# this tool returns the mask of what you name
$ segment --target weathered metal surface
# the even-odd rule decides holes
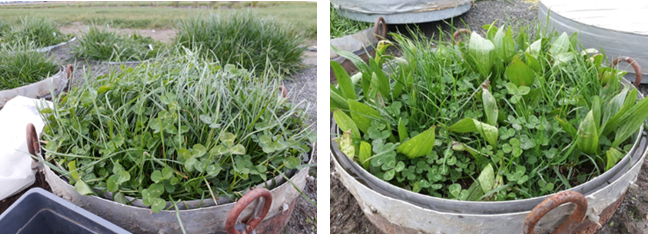
[[[339,161],[341,158],[331,154],[334,165],[334,173],[357,200],[362,209],[367,216],[378,228],[387,233],[518,233],[522,231],[523,221],[531,209],[519,212],[505,212],[493,214],[484,209],[482,214],[469,214],[461,213],[458,206],[456,212],[447,212],[430,209],[384,195],[380,191],[370,188],[364,177],[357,175],[355,170],[341,166]],[[642,163],[646,156],[646,140],[645,135],[641,141],[641,152],[636,152],[630,169],[616,174],[613,181],[609,184],[605,184],[591,193],[585,196],[589,205],[587,212],[587,218],[591,220],[600,220],[599,216],[609,207],[617,206],[619,201],[625,193],[628,186],[636,181]],[[552,231],[564,221],[573,212],[574,204],[564,204],[547,213],[544,218],[540,219],[535,229],[536,233],[546,233]],[[443,201],[449,202],[453,200],[443,199]],[[539,202],[531,205],[536,206]]]
[[[73,38],[66,42],[59,43],[59,44],[46,47],[36,49],[33,51],[40,52],[47,52],[55,48],[65,45],[74,41],[78,38],[77,37],[73,37]]]
[[[445,212],[472,214],[492,214],[529,211],[535,207],[535,205],[546,199],[553,194],[533,198],[507,201],[490,202],[472,201],[461,201],[438,198],[421,194],[406,190],[386,182],[376,177],[345,156],[339,156],[338,158],[343,167],[348,168],[355,174],[362,178],[363,182],[384,195],[411,203],[424,208]],[[641,145],[643,126],[641,126],[635,138],[635,142],[632,148],[625,157],[620,160],[616,165],[609,170],[587,182],[574,187],[568,190],[588,195],[605,185],[612,183],[617,177],[617,175],[628,170],[644,152],[639,150]],[[331,141],[331,152],[335,155],[344,155],[339,149],[336,142]],[[331,136],[337,136],[341,134],[333,122],[331,132]],[[638,93],[636,97],[640,100],[644,98],[643,94]],[[626,80],[622,80],[623,85],[632,85]]]
[[[371,22],[375,19],[376,15],[382,15],[390,24],[404,24],[428,22],[442,20],[463,14],[471,8],[472,0],[408,0],[404,1],[382,0],[332,0],[333,7],[337,9],[341,16],[349,18],[358,21]]]
[[[258,188],[252,190],[246,194],[240,199],[235,203],[234,207],[230,211],[227,217],[225,225],[227,233],[233,234],[248,233],[252,233],[255,229],[266,216],[269,210],[272,203],[272,194],[267,189],[263,188]],[[260,212],[256,209],[252,217],[240,222],[245,224],[243,228],[240,231],[234,226],[239,223],[238,220],[240,216],[242,211],[252,202],[256,200],[263,198],[260,202],[264,202]]]
[[[58,95],[65,87],[68,82],[69,78],[71,74],[70,72],[72,68],[72,65],[68,65],[67,68],[62,66],[59,72],[41,81],[24,86],[8,90],[0,90],[0,109],[10,100],[17,96],[22,96],[30,98],[43,98],[48,96],[52,94],[51,92],[52,90],[54,95]]]
[[[181,233],[180,225],[177,219],[175,209],[163,210],[158,213],[152,213],[149,208],[122,204],[102,197],[82,195],[75,191],[74,187],[54,173],[48,166],[43,168],[47,181],[51,187],[53,193],[123,228],[135,233]],[[293,210],[296,199],[305,186],[309,168],[304,168],[291,177],[289,182],[279,182],[267,181],[268,187],[274,187],[270,192],[272,199],[262,207],[269,206],[269,210],[258,217],[269,217],[268,219],[254,221],[260,201],[254,196],[249,196],[241,203],[246,205],[239,205],[234,214],[241,218],[244,223],[252,220],[251,226],[259,225],[264,232],[259,233],[279,233],[287,223]],[[214,204],[212,199],[204,199],[201,208],[187,209],[177,211],[187,233],[221,233],[225,231],[228,215],[238,203],[226,202],[220,199],[218,205]],[[28,127],[27,145],[34,145],[35,131],[30,131]],[[256,193],[264,189],[265,183],[243,193],[245,194]],[[39,147],[31,146],[30,154],[37,155]],[[310,155],[309,163],[312,163],[313,155]],[[200,201],[187,201],[195,203]]]
[[[648,64],[648,47],[645,42],[648,38],[648,19],[644,16],[648,8],[648,2],[637,0],[612,1],[608,0],[540,0],[538,10],[539,21],[550,29],[554,29],[559,32],[573,33],[578,31],[578,39],[584,48],[603,48],[609,62],[621,55],[631,56],[641,64]],[[631,66],[623,66],[620,68],[628,72],[626,78],[631,79],[635,78],[634,71]],[[648,83],[648,79],[643,79],[641,83]],[[645,76],[648,71],[641,71]]]
[[[585,217],[588,205],[587,201],[583,195],[579,193],[571,191],[562,191],[548,198],[539,204],[532,210],[529,213],[526,217],[523,224],[523,233],[526,234],[533,233],[535,227],[539,220],[553,209],[565,203],[572,203],[576,204],[576,208],[569,218],[555,230],[551,233],[570,233],[581,223],[582,223]]]

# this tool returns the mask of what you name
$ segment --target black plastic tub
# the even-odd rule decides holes
[[[40,188],[33,188],[28,191],[6,210],[4,213],[0,214],[0,233],[19,233],[24,234],[49,233],[53,234],[64,233],[73,233],[77,234],[94,233],[131,233],[75,205]]]

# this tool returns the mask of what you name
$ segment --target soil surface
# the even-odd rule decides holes
[[[450,29],[450,25],[459,28],[481,29],[482,25],[490,24],[497,20],[496,25],[528,24],[537,20],[537,1],[525,1],[517,0],[512,3],[508,3],[501,1],[481,1],[474,3],[473,7],[466,13],[449,22],[440,22],[417,24],[427,37],[438,37],[439,29],[447,33]],[[637,234],[648,234],[648,161],[644,162],[636,183],[629,188],[622,203],[608,223],[602,225],[602,229],[597,233],[606,234],[626,233]],[[382,233],[366,217],[355,199],[335,176],[331,175],[330,207],[330,227],[331,233]],[[392,32],[398,31],[406,33],[408,28],[418,27],[413,25],[390,25],[388,29]],[[648,84],[638,87],[642,93],[648,95]],[[534,33],[536,29],[531,27],[529,33]]]
[[[303,57],[303,61],[304,69],[298,73],[284,79],[284,84],[290,96],[293,103],[299,103],[300,107],[304,110],[307,117],[307,123],[313,131],[316,129],[316,70],[317,72],[316,59],[317,55],[316,51],[307,51]],[[73,84],[77,84],[85,81],[85,77],[92,79],[113,71],[120,71],[120,64],[111,64],[94,61],[77,60],[72,53],[71,48],[79,42],[74,41],[68,44],[54,48],[47,53],[54,57],[55,61],[62,65],[72,64],[74,68],[74,75]],[[302,233],[316,233],[316,213],[317,215],[316,207],[304,197],[300,196],[297,201],[292,215],[287,226],[285,227],[284,232],[293,234]],[[312,201],[317,202],[317,190],[316,167],[312,167],[307,178],[307,185],[302,192]],[[165,42],[169,42],[175,36],[175,32],[170,29],[168,30],[137,30],[144,35],[151,36],[155,39]],[[27,189],[20,193],[4,200],[0,201],[0,214],[17,200]],[[69,33],[74,33],[79,34],[80,30],[86,30],[88,27],[81,24],[74,24],[62,27],[62,31]],[[41,184],[42,179],[38,175],[36,181],[30,188],[35,187],[46,187],[47,191],[51,191],[47,183]],[[119,29],[119,33],[130,33],[135,30],[129,29]],[[306,47],[316,45],[316,41],[307,41]],[[126,67],[132,67],[137,66],[139,62],[125,64]],[[316,149],[314,162],[316,163],[317,153]]]

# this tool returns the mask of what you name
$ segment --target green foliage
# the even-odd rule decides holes
[[[119,35],[115,32],[93,26],[84,32],[77,45],[72,48],[76,57],[99,61],[113,61],[117,62],[146,60],[154,57],[165,47],[162,43],[154,41],[151,37],[145,37],[134,33],[129,36]]]
[[[342,37],[348,35],[354,34],[365,29],[373,27],[373,25],[369,23],[362,22],[356,21],[340,16],[337,10],[330,4],[330,39]]]
[[[250,12],[245,13],[238,13],[228,16],[211,15],[204,17],[196,17],[179,22],[175,42],[179,45],[194,50],[198,50],[201,55],[223,64],[238,64],[244,68],[259,73],[266,71],[276,72],[282,74],[292,74],[302,67],[301,62],[304,49],[301,45],[305,41],[298,35],[291,32],[288,28],[273,21],[260,17]]]
[[[310,151],[309,144],[314,141],[314,136],[303,123],[305,117],[298,108],[280,95],[279,86],[282,80],[252,76],[245,70],[228,65],[223,68],[200,60],[194,55],[180,58],[152,61],[133,68],[122,67],[123,72],[110,73],[92,80],[84,80],[81,85],[70,90],[64,98],[53,100],[54,107],[40,110],[46,124],[42,137],[48,142],[45,147],[46,158],[65,166],[63,174],[69,177],[79,192],[112,192],[114,201],[125,202],[124,196],[140,198],[156,212],[167,207],[173,202],[200,199],[211,196],[232,196],[301,165],[303,156]]]
[[[71,40],[72,35],[63,34],[58,29],[58,25],[54,23],[42,16],[26,16],[20,19],[20,24],[13,27],[11,31],[3,33],[2,42],[19,43],[31,43],[33,42],[36,47],[45,47],[54,45]]]
[[[59,67],[50,56],[34,51],[36,48],[33,43],[28,44],[16,43],[17,44],[9,43],[0,46],[0,90],[12,89],[40,81],[58,72]]]
[[[352,142],[346,144],[360,149],[359,158],[353,158],[375,176],[402,188],[432,196],[462,200],[502,201],[541,196],[582,184],[608,170],[624,157],[636,139],[637,133],[648,117],[648,99],[638,100],[638,91],[630,85],[621,85],[622,71],[602,66],[603,56],[582,54],[567,34],[526,35],[524,28],[517,32],[506,27],[498,28],[487,24],[485,38],[473,32],[469,40],[454,45],[444,40],[432,41],[413,31],[414,39],[408,39],[399,34],[392,34],[402,53],[402,58],[394,58],[384,54],[384,48],[392,43],[385,41],[379,43],[375,56],[366,63],[354,54],[339,51],[340,55],[352,61],[360,71],[352,79],[336,64],[332,64],[333,72],[343,81],[331,87],[331,110],[337,113],[336,121],[350,131],[356,126],[360,131],[360,137],[347,138]],[[383,72],[383,64],[387,64],[388,72]]]

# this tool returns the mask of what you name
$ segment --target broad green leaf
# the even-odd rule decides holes
[[[601,124],[601,119],[602,115],[601,104],[600,98],[598,96],[594,96],[592,101],[592,105],[591,110],[593,113],[594,120],[598,129],[600,128]]]
[[[487,193],[493,189],[494,189],[495,179],[495,175],[494,170],[491,164],[489,163],[482,171],[478,177],[477,180],[478,181],[481,188],[484,193]]]
[[[233,133],[227,132],[223,133],[222,134],[220,137],[220,141],[224,146],[228,147],[228,148],[233,146],[236,137]]]
[[[353,121],[353,119],[346,114],[341,110],[338,109],[333,112],[333,116],[336,122],[339,127],[343,132],[351,130],[351,137],[355,139],[360,139],[361,137],[360,133],[356,125]]]
[[[478,33],[472,32],[468,46],[469,46],[469,53],[475,64],[478,70],[483,77],[488,77],[491,71],[493,63],[494,50],[495,48],[492,42],[482,37]]]
[[[537,73],[540,73],[541,71],[541,67],[537,59],[532,55],[528,53],[525,53],[525,56],[527,64],[529,67],[530,68]]]
[[[497,121],[499,114],[499,109],[496,100],[487,88],[482,88],[482,98],[484,105],[484,109],[487,119],[487,123],[493,126],[497,127]]]
[[[582,121],[578,129],[578,135],[577,146],[582,152],[593,155],[597,153],[599,146],[599,137],[598,132],[594,118],[593,111],[589,111],[585,118]]]
[[[523,62],[516,56],[515,56],[512,61],[510,65],[506,68],[505,73],[509,81],[518,86],[528,86],[532,85],[535,79],[535,75],[532,69]]]
[[[618,146],[638,131],[648,117],[648,97],[647,99],[643,99],[630,108],[624,115],[624,117],[621,122],[621,124],[616,130],[615,139],[612,144],[612,148]]]
[[[542,39],[539,39],[530,44],[526,51],[528,53],[532,55],[537,57],[539,54],[541,49],[542,43]]]
[[[476,120],[471,118],[464,118],[448,128],[448,130],[455,132],[462,133],[475,132],[479,132],[491,146],[496,147],[497,143],[498,135],[498,129],[493,126]]]
[[[353,99],[353,100],[357,99],[354,86],[352,81],[349,75],[343,67],[338,63],[334,61],[331,61],[330,64],[331,68],[332,68],[337,80],[339,88],[342,94],[342,96],[346,99]]]
[[[458,198],[460,197],[462,188],[461,189],[461,185],[454,183],[456,184],[453,184],[448,187],[449,191],[449,192],[453,197]]]
[[[569,36],[564,31],[559,38],[551,44],[551,46],[549,50],[550,53],[554,55],[554,56],[559,54],[568,52],[570,48],[571,43],[570,45]]]
[[[378,70],[372,73],[371,84],[372,88],[377,89],[384,99],[385,98],[390,98],[390,94],[389,92],[391,88],[390,87],[388,78],[385,75],[382,71],[383,70]]]
[[[118,176],[116,175],[111,175],[106,182],[108,191],[113,192],[113,193],[117,191],[119,187],[119,186],[117,183]]]
[[[399,118],[398,127],[399,138],[400,142],[402,142],[409,137],[408,134],[404,121],[401,116],[401,118]]]
[[[435,139],[435,132],[436,126],[432,126],[427,130],[419,134],[404,142],[398,146],[397,151],[399,153],[405,154],[408,158],[414,158],[423,156],[427,155],[431,153],[434,145]]]
[[[159,170],[155,170],[151,175],[151,180],[155,182],[156,183],[157,183],[163,180],[162,172]]]
[[[370,159],[372,151],[370,143],[363,141],[360,144],[358,156],[359,157],[359,161],[363,167],[367,170],[369,169],[370,165]]]
[[[345,131],[347,132],[343,132],[343,134],[341,138],[340,137],[339,146],[341,151],[352,160],[354,159],[355,155],[355,148],[353,144],[353,142],[350,135],[351,135],[351,131]]]
[[[75,189],[79,194],[84,195],[90,195],[94,194],[94,193],[90,187],[83,181],[81,180],[77,180],[75,185]]]
[[[515,52],[515,44],[512,35],[511,28],[509,27],[505,30],[505,27],[501,27],[494,36],[493,40],[498,56],[505,61],[508,62]]]
[[[351,117],[357,126],[360,130],[366,133],[371,125],[372,120],[378,120],[382,121],[382,115],[378,111],[371,107],[365,104],[352,100],[348,100]]]
[[[342,95],[340,91],[336,89],[332,84],[329,90],[330,90],[330,107],[331,111],[335,110],[336,109],[348,110],[349,109],[347,101]]]
[[[618,161],[624,157],[624,154],[615,148],[613,147],[606,151],[607,162],[605,171],[606,170],[607,171],[613,167]]]
[[[68,167],[72,178],[76,179],[74,180],[79,180],[79,174],[76,167],[76,161],[73,160],[68,163]]]

